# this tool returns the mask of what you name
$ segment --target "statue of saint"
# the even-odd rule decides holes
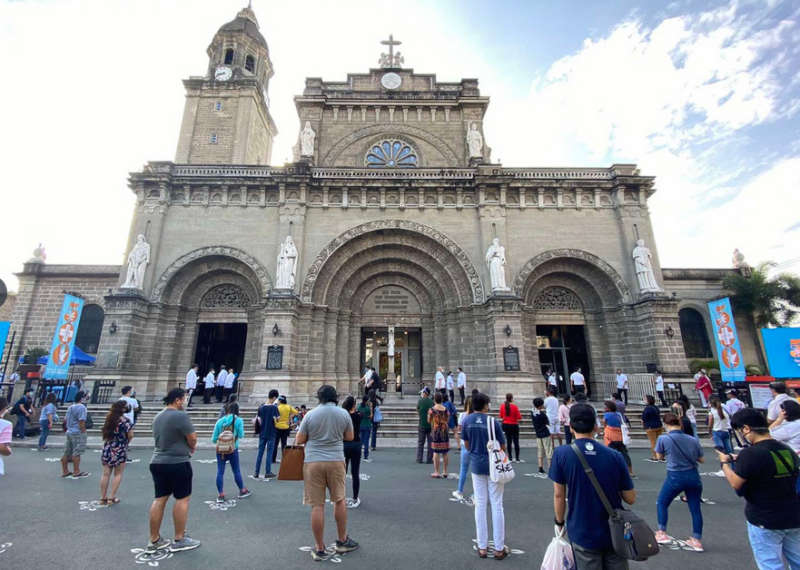
[[[286,240],[282,245],[277,260],[276,285],[275,289],[286,289],[293,290],[295,283],[296,268],[298,252],[291,236],[287,236]]]
[[[311,121],[306,121],[305,125],[300,134],[300,138],[301,156],[306,157],[314,156],[314,151],[315,133],[309,122]]]
[[[644,240],[639,239],[636,246],[633,251],[632,256],[634,260],[634,264],[640,292],[644,293],[651,292],[659,292],[664,290],[657,283],[652,265],[652,255],[650,250],[645,245]]]
[[[44,263],[47,257],[44,246],[40,242],[33,252],[33,257],[27,262],[32,263]]]
[[[486,261],[490,276],[491,287],[492,291],[509,291],[510,289],[506,286],[505,269],[506,260],[505,255],[505,248],[500,245],[499,238],[494,237],[492,244],[489,247],[486,253]]]
[[[150,246],[145,240],[145,236],[139,233],[136,243],[130,252],[127,259],[128,263],[127,273],[123,288],[142,289],[144,280],[145,272],[150,259]]]
[[[483,139],[478,129],[477,123],[472,122],[468,133],[466,139],[470,158],[477,157],[479,158],[483,156]]]
[[[732,264],[734,268],[739,269],[749,267],[749,266],[745,259],[745,256],[736,248],[733,253],[732,260]]]

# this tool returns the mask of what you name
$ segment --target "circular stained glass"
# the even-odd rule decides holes
[[[365,163],[367,167],[378,168],[414,168],[418,166],[418,158],[415,150],[408,143],[398,140],[385,140],[372,146],[367,153]]]

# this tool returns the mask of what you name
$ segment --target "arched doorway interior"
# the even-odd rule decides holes
[[[686,358],[709,358],[713,357],[705,321],[700,313],[692,307],[686,307],[679,310],[679,321],[680,329],[683,341],[684,350]]]

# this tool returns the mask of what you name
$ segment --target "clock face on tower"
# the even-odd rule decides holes
[[[232,76],[232,71],[230,67],[224,66],[218,66],[215,71],[214,78],[219,81],[225,81],[229,80]]]
[[[382,86],[387,89],[395,89],[399,87],[402,82],[402,78],[396,73],[392,72],[388,72],[382,76],[380,81]]]

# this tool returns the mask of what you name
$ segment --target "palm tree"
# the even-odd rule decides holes
[[[759,358],[763,365],[766,361],[760,335],[758,329],[770,326],[785,326],[791,323],[798,314],[798,307],[800,307],[800,277],[784,273],[769,277],[769,270],[776,265],[772,262],[764,262],[749,271],[749,275],[743,272],[728,275],[723,281],[723,287],[732,292],[731,300],[733,307],[739,314],[750,315],[755,326],[756,345],[760,348]]]

